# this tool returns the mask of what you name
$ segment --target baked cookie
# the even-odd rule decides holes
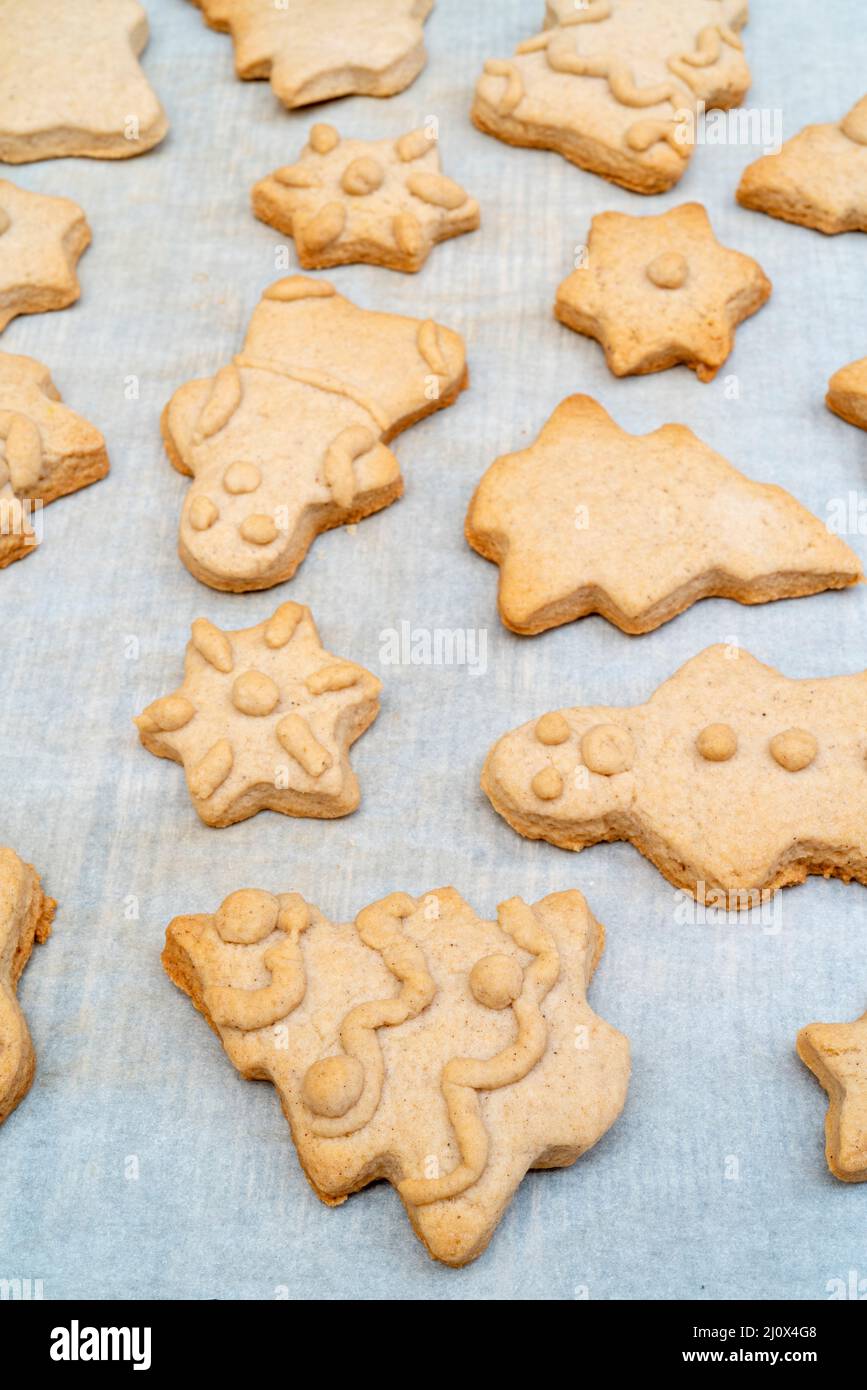
[[[0,7],[0,160],[14,164],[57,157],[76,156],[113,159],[137,156],[159,143],[168,131],[168,121],[137,60],[148,40],[148,16],[137,0],[74,0],[74,4],[55,0],[2,0]]]
[[[307,270],[363,261],[403,272],[418,272],[435,244],[479,227],[479,204],[458,184],[441,173],[436,139],[420,128],[393,140],[366,141],[342,138],[332,125],[314,124],[299,159],[253,185],[252,208],[258,218],[295,239],[299,263]]]
[[[839,1024],[815,1023],[801,1029],[797,1039],[797,1053],[828,1093],[829,1105],[826,1117],[826,1158],[831,1172],[842,1181],[859,1182],[867,1180],[867,1012],[855,1022]]]
[[[38,544],[38,529],[35,518],[42,506],[105,477],[110,467],[103,437],[97,429],[62,403],[46,366],[31,358],[0,353],[0,569],[27,554]]]
[[[384,1178],[396,1188],[416,1233],[432,1256],[452,1266],[464,1265],[481,1254],[527,1170],[569,1166],[604,1134],[623,1109],[629,1077],[628,1040],[591,1011],[585,992],[603,950],[604,934],[578,891],[554,893],[529,906],[517,897],[499,904],[496,922],[481,920],[452,887],[416,899],[397,892],[362,910],[353,923],[333,923],[295,892],[278,896],[249,888],[230,895],[215,914],[174,918],[168,927],[163,961],[168,974],[214,1027],[235,1067],[245,1078],[270,1080],[277,1090],[305,1173],[319,1199],[332,1206],[371,1182]]]
[[[830,378],[826,400],[828,408],[852,425],[867,429],[867,358],[863,358],[840,369]]]
[[[661,625],[703,597],[718,596],[753,604],[853,585],[862,577],[860,562],[848,546],[782,488],[749,480],[683,425],[669,424],[641,437],[626,433],[591,397],[575,395],[560,403],[531,448],[496,459],[478,485],[466,518],[466,539],[480,554],[500,565],[499,609],[503,624],[517,633],[534,634],[597,611],[627,633],[645,633]]]
[[[592,217],[585,264],[571,273],[557,289],[555,316],[572,330],[600,341],[610,370],[617,376],[652,373],[683,363],[704,382],[711,381],[734,348],[734,328],[766,302],[773,288],[756,260],[721,245],[716,239],[704,206],[692,202],[658,215],[635,217],[615,211]]]
[[[691,156],[696,116],[701,106],[726,109],[740,104],[751,82],[738,32],[748,20],[748,0],[567,0],[548,0],[543,32],[519,44],[514,58],[489,60],[477,85],[471,118],[480,129],[514,145],[554,149],[578,166],[635,192],[653,194],[668,190],[680,179]]]
[[[423,24],[433,8],[434,0],[293,0],[279,5],[273,0],[195,0],[209,26],[222,32],[230,32],[235,46],[235,69],[241,79],[269,78],[274,94],[290,109],[350,94],[389,97],[409,87],[426,64]]]
[[[56,904],[43,893],[39,878],[32,866],[25,864],[10,848],[0,848],[0,1125],[26,1095],[33,1081],[36,1059],[26,1021],[16,998],[18,981],[30,957],[34,942],[43,943],[49,937]]]
[[[810,125],[784,144],[779,153],[762,157],[746,168],[737,191],[737,200],[743,206],[829,234],[867,230],[867,99],[865,95],[839,123]]]
[[[209,379],[191,381],[176,391],[163,414],[163,436],[172,465],[195,479],[183,506],[178,553],[196,578],[216,589],[235,591],[265,589],[292,576],[318,533],[367,516],[393,502],[404,491],[399,463],[385,443],[422,417],[453,402],[467,382],[464,346],[460,335],[432,322],[358,309],[326,282],[294,275],[269,286],[253,315],[241,353]]]
[[[0,179],[0,333],[15,315],[61,309],[75,302],[81,294],[76,272],[78,260],[91,241],[90,229],[82,209],[70,199],[40,195],[19,188],[8,180]]]
[[[737,647],[716,645],[686,663],[640,707],[569,708],[543,716],[502,737],[486,757],[481,784],[495,808],[521,835],[577,851],[600,841],[629,840],[673,883],[703,901],[736,910],[755,907],[775,890],[817,874],[867,883],[867,673],[820,679],[790,680]]]
[[[268,620],[246,629],[226,633],[205,618],[196,619],[186,651],[184,680],[174,692],[151,703],[135,720],[143,746],[156,755],[182,763],[195,809],[206,825],[225,827],[268,809],[292,816],[337,818],[356,810],[361,794],[347,754],[350,746],[371,724],[379,712],[380,681],[364,668],[333,656],[323,648],[309,608],[287,601]]]

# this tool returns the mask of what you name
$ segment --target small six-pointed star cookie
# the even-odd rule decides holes
[[[277,1089],[304,1171],[316,1194],[329,1206],[382,1178],[396,1187],[415,1231],[434,1258],[460,1266],[480,1256],[527,1170],[569,1166],[604,1134],[623,1109],[629,1077],[628,1040],[593,1013],[586,1001],[587,987],[603,950],[604,933],[577,890],[552,894],[529,906],[518,897],[499,903],[496,922],[482,920],[452,887],[414,898],[398,892],[362,910],[353,923],[333,923],[295,892],[278,896],[250,888],[230,895],[215,914],[174,918],[167,930],[163,966],[215,1029],[231,1061],[245,1078],[268,1078]]]
[[[183,763],[192,802],[203,822],[223,828],[267,808],[292,816],[336,818],[354,811],[360,802],[359,786],[348,760],[348,747],[367,729],[379,712],[380,681],[364,668],[324,651],[309,608],[289,601],[280,606],[269,620],[247,629],[225,632],[203,617],[194,621],[186,653],[184,680],[176,691],[151,703],[135,720],[143,744],[151,753]]]
[[[235,46],[235,70],[242,79],[269,78],[275,94],[289,109],[354,93],[387,98],[411,85],[426,63],[423,24],[433,7],[434,0],[289,0],[289,4],[276,4],[274,0],[195,0],[211,28],[231,33]]]
[[[108,472],[109,462],[103,437],[97,429],[60,402],[60,398],[46,366],[31,358],[0,353],[0,568],[28,554],[38,542],[38,517],[41,506],[96,481]]]
[[[487,756],[481,782],[494,807],[520,834],[576,851],[601,841],[629,840],[673,883],[714,906],[737,910],[756,907],[773,891],[817,873],[867,883],[867,673],[819,679],[790,680],[737,647],[717,645],[690,660],[640,706],[572,708],[554,712],[503,736]]]
[[[597,339],[603,347],[610,370],[618,376],[656,372],[681,363],[695,370],[700,381],[711,381],[734,348],[734,328],[763,305],[771,294],[771,285],[758,263],[748,256],[725,247],[716,240],[705,207],[692,202],[659,215],[638,217],[608,211],[593,217],[584,263],[558,286],[555,315],[572,330]]]
[[[779,153],[764,156],[746,168],[737,191],[737,199],[743,206],[829,234],[867,230],[867,99],[865,95],[839,123],[810,125],[784,144]]]
[[[257,217],[295,239],[299,262],[307,270],[354,262],[366,262],[410,273],[420,269],[435,244],[479,227],[479,205],[461,186],[441,173],[436,139],[420,128],[393,140],[366,141],[342,139],[332,125],[314,124],[309,139],[296,163],[280,168],[254,186],[251,203]]]
[[[667,425],[641,437],[624,432],[594,399],[575,395],[560,404],[531,448],[496,460],[480,482],[467,514],[466,535],[473,548],[500,565],[499,610],[505,625],[518,633],[533,634],[597,611],[628,633],[650,632],[701,598],[718,595],[751,604],[853,585],[862,577],[860,562],[848,546],[779,486],[751,482],[683,425]]]
[[[82,209],[70,199],[37,194],[24,190],[7,180],[0,178],[0,332],[15,315],[61,309],[79,299],[80,288],[76,273],[77,262],[91,240],[90,229]]]
[[[863,429],[867,429],[867,357],[854,362],[838,370],[830,379],[826,399],[827,407],[848,422]]]
[[[195,479],[185,502],[180,523],[179,554],[193,575],[214,588],[238,591],[268,588],[292,576],[317,533],[356,521],[392,503],[404,490],[399,464],[386,442],[422,417],[452,403],[467,382],[465,351],[460,335],[431,321],[358,309],[324,281],[293,275],[270,286],[253,314],[242,352],[210,379],[189,382],[176,391],[163,414],[163,435],[172,465]]]
[[[113,159],[139,155],[163,140],[169,126],[164,112],[137,60],[148,39],[148,16],[137,0],[77,0],[71,5],[51,0],[2,0],[0,7],[0,159],[11,164],[71,155]]]
[[[693,149],[695,120],[701,107],[724,109],[739,105],[751,82],[738,31],[747,22],[748,0],[566,0],[548,0],[544,31],[520,44],[512,60],[490,59],[476,89],[472,118],[477,127],[511,144],[557,150],[575,164],[634,191],[651,195],[668,189],[681,178]]]
[[[801,1058],[828,1093],[829,1103],[825,1125],[827,1162],[832,1173],[844,1182],[859,1182],[867,1180],[867,1012],[862,1017],[848,1024],[814,1023],[802,1029],[797,1037],[797,1049]]]
[[[31,955],[34,942],[44,942],[49,936],[56,903],[44,894],[36,871],[9,848],[0,848],[0,1125],[30,1090],[35,1070],[35,1054],[25,1019],[16,998],[18,980]]]

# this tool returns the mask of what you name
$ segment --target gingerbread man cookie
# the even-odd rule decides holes
[[[434,0],[293,0],[279,5],[273,0],[195,0],[209,26],[222,32],[230,32],[235,45],[235,70],[241,79],[269,78],[274,94],[290,109],[354,93],[387,98],[407,88],[426,65],[423,24],[433,8]]]
[[[25,864],[10,848],[0,848],[0,1125],[26,1095],[33,1081],[36,1059],[26,1022],[16,997],[18,981],[30,957],[34,942],[43,943],[49,937],[56,904],[43,893],[39,878],[32,866]]]
[[[182,763],[195,809],[206,824],[222,828],[267,809],[293,816],[336,818],[354,811],[360,802],[359,786],[348,760],[348,748],[368,728],[379,712],[380,681],[364,668],[324,651],[309,608],[287,601],[269,619],[250,628],[226,633],[205,618],[195,620],[186,652],[184,681],[173,693],[153,701],[135,720],[142,743],[151,753]]]
[[[75,302],[81,294],[76,269],[79,258],[90,243],[90,229],[82,209],[70,199],[37,194],[22,189],[5,179],[0,179],[0,333],[15,315],[61,309]]]
[[[826,403],[829,409],[851,424],[867,430],[867,357],[854,362],[838,370],[829,381]]]
[[[840,1180],[853,1183],[867,1180],[867,1013],[854,1022],[841,1024],[815,1023],[801,1029],[797,1039],[797,1051],[804,1063],[815,1075],[828,1094],[829,1102],[825,1126],[827,1163],[832,1173]]]
[[[488,753],[481,784],[495,808],[521,835],[577,851],[601,841],[630,840],[672,883],[715,905],[738,910],[757,906],[776,889],[818,874],[867,883],[867,673],[819,679],[790,680],[737,647],[716,645],[689,661],[641,706],[569,708],[546,715],[505,735]]]
[[[467,382],[465,352],[460,335],[431,321],[359,309],[337,293],[329,282],[294,275],[269,286],[253,315],[241,353],[209,379],[188,382],[175,393],[163,414],[163,434],[173,466],[195,479],[181,512],[179,556],[194,575],[213,588],[236,591],[268,588],[292,576],[318,533],[366,517],[400,497],[403,487],[399,464],[386,443],[422,417],[453,402]]]
[[[548,0],[544,31],[518,45],[514,58],[489,60],[477,86],[471,118],[480,129],[514,145],[553,149],[580,167],[642,194],[660,193],[672,187],[684,173],[692,150],[695,120],[701,106],[726,109],[740,104],[751,83],[739,33],[749,16],[745,0],[576,0]]]
[[[37,516],[42,506],[105,477],[110,467],[104,440],[98,430],[62,403],[46,366],[31,358],[0,353],[0,569],[28,554],[38,542]]]
[[[422,127],[393,140],[366,141],[342,138],[332,125],[315,124],[297,162],[278,169],[253,187],[253,212],[263,221],[295,239],[299,262],[306,270],[362,261],[405,272],[418,272],[435,244],[479,227],[479,204],[458,184],[441,172],[436,140]]]
[[[334,1206],[368,1183],[384,1178],[396,1188],[417,1234],[432,1256],[450,1265],[464,1265],[481,1254],[527,1170],[569,1166],[604,1134],[623,1109],[629,1077],[628,1040],[591,1011],[585,992],[603,950],[604,934],[578,891],[551,894],[530,906],[517,897],[499,904],[496,922],[482,920],[452,887],[416,899],[397,892],[362,910],[353,923],[333,923],[295,892],[276,896],[252,888],[231,894],[215,914],[174,918],[168,927],[163,961],[168,974],[213,1026],[236,1069],[246,1078],[267,1078],[276,1087],[306,1176],[321,1201]]]
[[[867,231],[867,99],[865,95],[839,123],[810,125],[784,144],[779,153],[764,156],[746,168],[737,191],[737,200],[745,207],[831,235],[851,231]]]
[[[161,141],[168,130],[168,121],[137,60],[148,40],[148,16],[137,0],[2,0],[0,7],[0,160],[13,164],[71,155],[115,159],[140,155]]]
[[[695,371],[700,381],[711,381],[734,348],[734,328],[762,306],[771,294],[771,284],[755,259],[721,245],[715,237],[705,207],[692,202],[653,217],[609,212],[593,216],[584,263],[563,281],[556,292],[555,314],[567,327],[601,342],[609,369],[618,376],[656,372],[681,363]]]
[[[572,396],[559,405],[530,449],[496,459],[479,484],[466,517],[466,538],[479,553],[500,565],[499,610],[504,624],[517,633],[534,634],[597,611],[629,634],[649,632],[704,597],[721,596],[751,604],[853,585],[862,577],[861,564],[849,547],[780,487],[749,480],[682,425],[666,425],[645,436],[628,435],[590,396]]]

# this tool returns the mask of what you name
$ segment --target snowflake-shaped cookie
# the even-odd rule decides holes
[[[31,358],[0,353],[0,568],[29,554],[38,542],[37,513],[42,506],[94,482],[109,472],[109,462],[103,437],[97,429],[62,403],[46,366]]]
[[[827,406],[835,413],[848,422],[863,429],[867,429],[867,357],[854,362],[838,370],[830,379],[826,399]]]
[[[560,404],[531,448],[496,459],[478,486],[467,515],[466,536],[475,549],[501,565],[499,607],[504,624],[518,633],[536,633],[597,611],[628,633],[650,632],[701,598],[717,595],[752,604],[855,584],[862,576],[860,562],[848,546],[779,486],[750,481],[682,425],[666,425],[643,437],[625,433],[594,399],[575,395]]]
[[[363,261],[410,273],[420,269],[436,243],[472,230],[479,226],[479,206],[460,185],[441,173],[436,139],[420,128],[393,140],[366,141],[342,138],[332,125],[315,124],[297,162],[279,169],[253,186],[252,205],[257,217],[294,238],[300,265],[307,270]]]
[[[701,381],[711,381],[734,348],[734,328],[766,303],[772,286],[755,259],[721,245],[715,238],[705,207],[691,202],[656,216],[637,217],[610,211],[593,217],[584,261],[557,289],[555,315],[572,330],[599,339],[609,368],[617,376],[656,372],[681,363],[694,370]]]
[[[548,714],[502,737],[488,755],[481,782],[495,809],[521,834],[575,850],[606,840],[629,840],[675,885],[689,890],[702,902],[735,910],[755,908],[775,889],[802,882],[809,873],[867,881],[867,673],[819,679],[790,680],[737,647],[720,645],[707,648],[667,680],[645,704],[634,707],[568,708]]]
[[[481,920],[453,888],[443,888],[417,899],[398,892],[362,910],[353,923],[333,923],[296,893],[277,895],[245,889],[228,897],[213,916],[176,917],[167,930],[164,967],[212,1024],[234,1065],[246,1077],[267,1077],[277,1088],[306,1176],[320,1199],[333,1206],[370,1182],[385,1178],[398,1190],[414,1229],[433,1256],[451,1265],[464,1265],[481,1253],[528,1169],[569,1166],[604,1134],[623,1107],[629,1076],[628,1041],[589,1008],[585,991],[602,952],[604,935],[578,891],[553,894],[529,906],[517,897],[499,904],[496,922]]]
[[[867,231],[867,99],[865,95],[839,123],[810,125],[784,144],[779,153],[764,156],[746,168],[737,191],[738,201],[744,206],[790,222],[813,228],[829,235],[852,231]]]
[[[9,848],[0,848],[0,1125],[26,1094],[32,1084],[36,1058],[26,1022],[16,998],[18,980],[29,959],[35,942],[43,943],[49,937],[56,904],[43,893],[39,878],[34,869]]]
[[[828,1094],[829,1102],[825,1125],[827,1162],[832,1173],[841,1180],[854,1183],[867,1180],[867,1012],[852,1023],[814,1023],[802,1029],[797,1038],[797,1050],[802,1060],[814,1073]]]
[[[137,60],[148,40],[148,18],[138,0],[2,0],[0,7],[0,160],[13,164],[70,155],[115,159],[141,154],[163,140],[169,123]]]
[[[748,0],[548,0],[543,32],[519,44],[513,59],[489,59],[476,89],[471,118],[480,129],[511,144],[557,150],[575,164],[634,191],[649,194],[667,190],[681,178],[692,150],[695,123],[701,107],[725,109],[740,104],[751,83],[739,33],[748,18]]]
[[[269,78],[275,94],[289,109],[354,93],[388,98],[411,84],[426,64],[423,24],[433,7],[434,0],[289,0],[289,4],[266,0],[195,0],[210,27],[233,35],[236,73],[241,79]]]
[[[379,710],[380,681],[364,668],[335,657],[323,649],[309,608],[287,601],[268,620],[250,628],[225,633],[204,617],[194,621],[186,653],[184,680],[176,691],[151,703],[135,720],[143,745],[153,753],[183,763],[190,795],[202,821],[221,828],[269,809],[293,816],[336,818],[355,810],[361,798],[358,784],[348,760],[348,748],[374,720]]]
[[[41,195],[24,190],[7,180],[0,178],[0,332],[15,315],[61,309],[75,302],[81,294],[76,269],[79,258],[90,243],[91,233],[84,212],[76,203],[67,198]]]

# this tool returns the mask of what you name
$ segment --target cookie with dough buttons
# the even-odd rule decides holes
[[[338,1206],[359,1189],[383,1178],[396,1189],[414,1230],[432,1256],[450,1266],[462,1266],[480,1256],[528,1170],[569,1166],[595,1144],[616,1120],[625,1102],[630,1069],[628,1040],[591,1010],[585,993],[603,950],[604,932],[578,891],[557,892],[530,904],[515,896],[499,903],[494,921],[481,918],[453,888],[441,888],[416,898],[398,891],[364,908],[349,922],[333,921],[295,891],[277,895],[249,888],[231,894],[215,913],[174,918],[167,930],[163,962],[168,975],[190,998],[216,1033],[241,1076],[270,1080],[278,1094],[304,1171],[315,1194],[328,1206]],[[545,1183],[534,1191],[534,1220],[546,1220]],[[334,1216],[322,1220],[322,1238],[340,1221]],[[581,1205],[581,1177],[569,1180]]]
[[[817,874],[867,883],[867,672],[824,678],[790,679],[736,646],[716,645],[686,663],[642,704],[630,707],[574,707],[551,712],[504,735],[488,753],[481,783],[494,808],[522,835],[577,851],[602,841],[629,840],[675,885],[709,905],[736,910],[754,907],[778,889]]]
[[[694,371],[701,382],[713,379],[734,348],[736,326],[759,310],[770,296],[772,285],[755,259],[718,243],[703,205],[691,202],[657,215],[641,216],[609,211],[594,216],[580,265],[558,286],[555,316],[573,331],[599,340],[609,368],[615,376],[653,373],[682,363]]]
[[[253,186],[252,207],[257,218],[294,238],[299,262],[304,269],[325,268],[352,262],[364,262],[406,272],[419,271],[436,243],[476,229],[480,222],[479,205],[458,183],[441,172],[436,135],[422,127],[392,139],[368,141],[342,137],[334,127],[320,122],[312,127],[307,143],[294,163],[282,166]]]
[[[225,827],[268,809],[292,816],[336,818],[354,811],[360,802],[360,790],[348,756],[348,749],[378,715],[381,683],[369,670],[325,651],[309,608],[287,601],[268,620],[246,629],[226,632],[204,617],[194,621],[186,652],[183,682],[173,691],[151,702],[135,720],[142,744],[155,755],[182,763],[189,793],[200,819],[210,826]]]
[[[269,286],[253,314],[241,352],[211,377],[189,382],[177,390],[163,413],[163,436],[171,464],[194,479],[182,509],[179,539],[180,558],[196,577],[213,588],[238,592],[267,588],[293,576],[317,533],[362,519],[394,502],[404,491],[400,467],[387,442],[423,417],[453,403],[467,382],[465,349],[461,335],[435,322],[358,308],[323,280],[291,275]]]
[[[56,905],[44,892],[37,872],[8,847],[0,848],[0,1125],[26,1095],[33,1082],[36,1060],[28,1027],[16,995],[18,982],[36,943],[44,943],[49,935]]]

